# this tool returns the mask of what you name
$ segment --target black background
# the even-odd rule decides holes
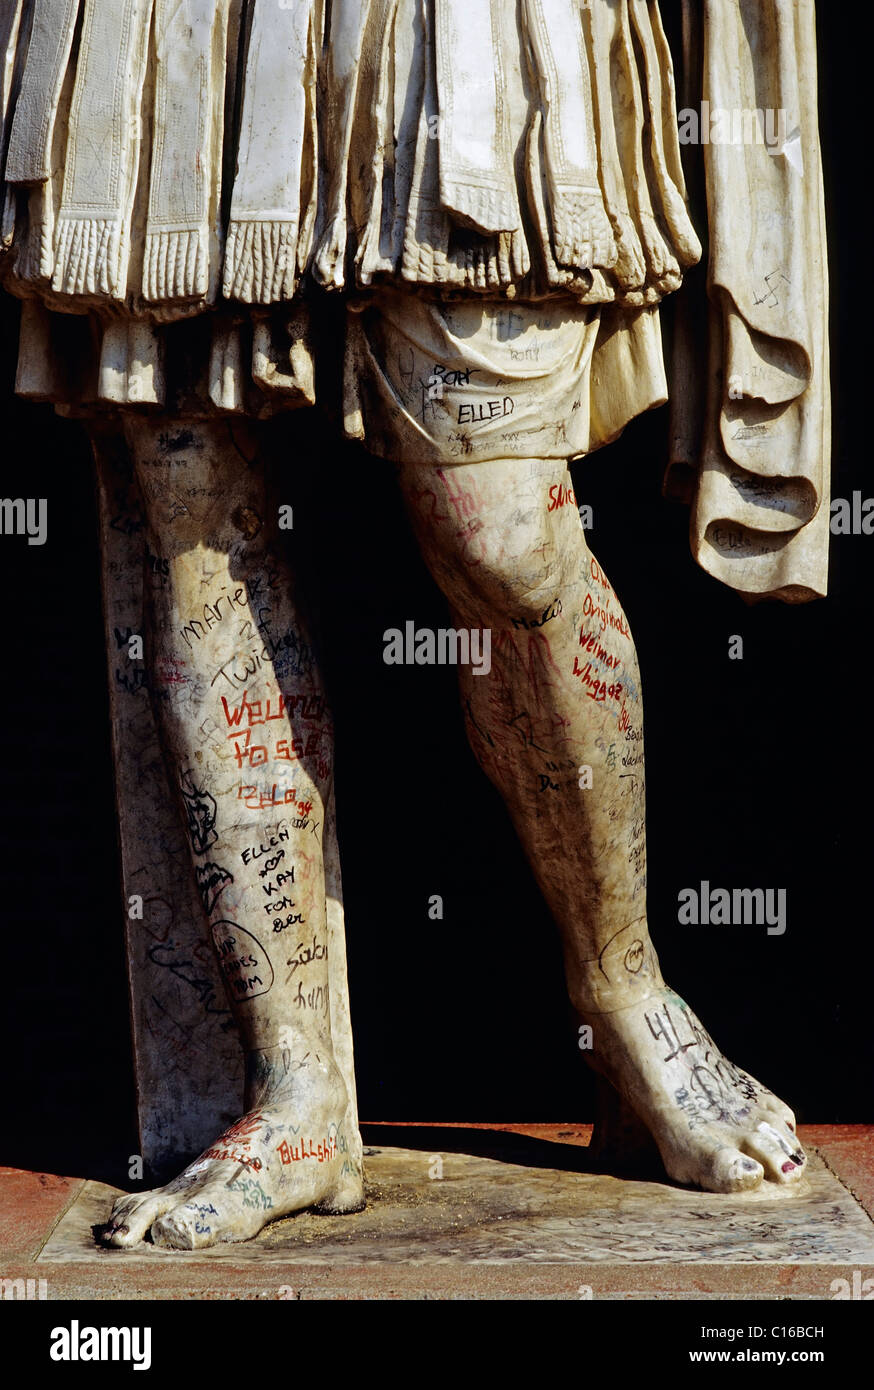
[[[594,507],[592,546],[621,596],[639,648],[646,710],[650,922],[664,971],[727,1052],[793,1104],[802,1122],[871,1122],[870,836],[869,655],[872,537],[834,537],[829,599],[797,608],[774,604],[751,608],[696,567],[689,554],[686,509],[660,498],[668,411],[635,421],[617,444],[574,467],[578,497]],[[446,625],[446,610],[409,536],[390,466],[346,446],[315,411],[299,415],[299,449],[286,465],[283,494],[294,505],[296,562],[319,618],[324,661],[337,727],[337,789],[361,1116],[370,1120],[592,1120],[592,1093],[564,990],[557,936],[498,799],[467,750],[452,669],[384,666],[382,632],[411,618],[425,627]],[[0,788],[4,1043],[1,1163],[124,1179],[136,1142],[92,473],[88,448],[77,426],[13,397],[17,305],[2,303],[2,495],[48,498],[48,544],[29,548],[24,538],[0,537]],[[830,235],[834,411],[833,496],[870,495],[868,436],[861,435],[869,354],[856,350],[850,321],[866,312],[859,290],[860,238],[869,235],[856,132],[865,130],[868,52],[820,5],[821,113]],[[679,927],[676,894],[703,879],[717,886],[786,887],[789,926],[782,938],[758,928]],[[744,636],[745,660],[728,661],[730,635]],[[444,897],[444,921],[428,920],[429,896]]]

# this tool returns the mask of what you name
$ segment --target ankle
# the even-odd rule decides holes
[[[334,1059],[331,1044],[321,1039],[293,1050],[279,1046],[253,1049],[245,1053],[245,1103],[247,1111],[282,1099],[296,1097],[304,1090],[332,1110],[345,1109],[347,1098],[345,1083]]]
[[[650,940],[645,917],[640,917],[614,934],[594,959],[576,963],[569,973],[569,990],[574,1006],[583,1018],[608,1014],[630,1009],[661,991],[664,985],[656,953]]]

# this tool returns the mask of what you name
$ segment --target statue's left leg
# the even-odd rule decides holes
[[[506,802],[532,867],[561,931],[570,999],[593,1032],[592,1063],[628,1103],[656,1142],[665,1168],[674,1179],[720,1193],[756,1187],[765,1177],[784,1184],[799,1179],[805,1164],[788,1107],[724,1056],[689,1008],[664,982],[649,938],[645,902],[645,823],[643,733],[639,670],[627,621],[607,577],[586,544],[564,461],[506,459],[451,467],[403,466],[399,471],[407,506],[429,567],[451,603],[455,627],[491,631],[491,664],[460,666],[462,695],[471,748]]]

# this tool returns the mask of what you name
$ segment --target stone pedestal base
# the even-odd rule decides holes
[[[739,1196],[715,1196],[654,1181],[620,1179],[589,1171],[588,1127],[539,1126],[487,1128],[368,1126],[368,1208],[359,1214],[335,1218],[305,1214],[274,1224],[251,1242],[199,1252],[167,1252],[144,1244],[131,1252],[99,1249],[91,1228],[104,1220],[115,1191],[95,1182],[83,1183],[30,1268],[34,1276],[47,1278],[51,1297],[222,1298],[654,1299],[767,1298],[833,1299],[839,1278],[851,1289],[874,1275],[874,1222],[866,1209],[874,1190],[869,1129],[810,1127],[800,1135],[812,1157],[802,1191],[773,1188]]]

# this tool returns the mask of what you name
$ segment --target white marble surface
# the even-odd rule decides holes
[[[91,1227],[105,1220],[115,1190],[90,1181],[54,1231],[39,1257],[39,1264],[102,1261],[126,1264],[167,1261],[326,1265],[421,1264],[601,1264],[862,1265],[874,1263],[874,1223],[814,1152],[802,1190],[789,1194],[771,1184],[750,1193],[720,1196],[652,1182],[635,1181],[454,1153],[442,1153],[443,1178],[429,1178],[435,1153],[388,1147],[370,1151],[366,1161],[368,1205],[363,1212],[338,1218],[305,1213],[269,1226],[250,1242],[189,1252],[169,1251],[144,1243],[131,1250],[104,1250],[95,1244]],[[576,1161],[581,1151],[556,1145],[556,1163]]]

